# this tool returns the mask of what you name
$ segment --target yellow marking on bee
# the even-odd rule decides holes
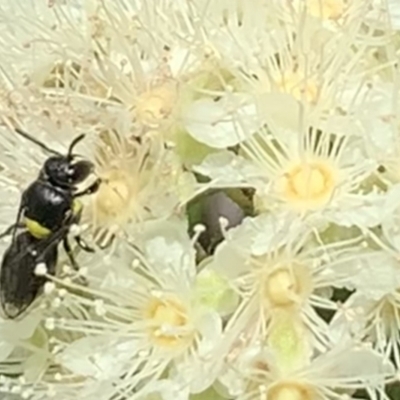
[[[72,207],[72,211],[73,215],[78,215],[81,211],[83,207],[83,205],[79,200],[75,199],[73,202]]]
[[[51,234],[51,230],[41,225],[41,224],[34,220],[25,217],[24,219],[24,223],[26,227],[26,228],[32,236],[38,239],[42,239],[47,237]]]

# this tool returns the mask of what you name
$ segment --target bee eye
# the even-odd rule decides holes
[[[73,171],[71,175],[72,181],[76,183],[79,183],[86,179],[92,172],[94,168],[94,166],[91,162],[84,160],[82,160],[72,165],[72,171]]]

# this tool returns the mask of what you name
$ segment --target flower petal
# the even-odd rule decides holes
[[[247,183],[247,187],[251,181],[260,177],[260,170],[251,162],[242,157],[238,156],[231,152],[227,151],[222,151],[217,153],[208,155],[200,165],[194,166],[195,171],[212,179],[216,180],[217,184],[228,186],[228,185],[233,186]]]
[[[107,337],[85,337],[70,344],[64,352],[59,357],[59,362],[71,371],[79,375],[105,380],[114,377],[118,377],[123,370],[129,358],[133,356],[137,348],[137,343],[133,341],[129,341],[120,343],[114,342]]]
[[[258,121],[256,108],[254,104],[248,104],[242,105],[248,101],[244,96],[236,95],[222,98],[218,102],[211,99],[201,99],[194,102],[188,107],[184,116],[184,125],[188,132],[194,139],[211,147],[218,148],[224,148],[235,145],[248,138],[258,130],[261,124]]]

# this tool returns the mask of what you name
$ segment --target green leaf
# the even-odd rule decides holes
[[[215,391],[213,387],[210,387],[205,391],[201,393],[193,395],[190,396],[190,400],[225,400],[224,398]]]
[[[207,155],[217,151],[217,150],[197,141],[192,137],[184,130],[179,130],[175,132],[175,140],[176,150],[182,161],[187,167],[197,164],[201,163]]]

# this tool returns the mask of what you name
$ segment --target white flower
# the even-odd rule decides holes
[[[145,141],[140,143],[133,138],[128,139],[128,133],[102,132],[95,143],[94,158],[96,162],[96,172],[102,181],[99,191],[91,197],[90,201],[88,221],[94,230],[96,239],[102,244],[107,244],[114,235],[130,233],[133,237],[135,231],[142,231],[146,222],[166,219],[179,212],[179,207],[188,199],[192,197],[195,190],[195,181],[191,173],[184,171],[178,158],[172,150],[163,148],[162,143]]]
[[[258,119],[255,105],[248,101],[245,96],[237,94],[228,95],[229,93],[222,98],[217,100],[202,98],[189,105],[184,116],[184,126],[190,135],[200,142],[215,148],[223,148],[236,145],[249,137],[253,134],[261,127],[261,123]]]
[[[260,210],[269,210],[273,212],[283,212],[295,218],[303,217],[322,222],[327,221],[346,226],[375,226],[382,220],[381,210],[386,200],[384,196],[373,192],[363,194],[360,190],[360,185],[377,167],[375,162],[365,157],[359,150],[357,141],[353,142],[347,138],[320,132],[311,128],[309,132],[299,133],[271,127],[271,130],[263,130],[241,145],[244,157],[225,152],[210,155],[194,170],[213,179],[209,186],[220,187],[252,187],[256,189],[255,199]],[[291,135],[288,141],[282,139]]]
[[[46,332],[43,324],[40,320],[44,318],[39,312],[35,312],[18,322],[12,321],[6,321],[2,323],[2,333],[10,345],[14,344],[13,352],[5,359],[1,358],[0,365],[1,375],[0,382],[0,393],[18,394],[20,399],[44,400],[57,395],[67,400],[72,400],[79,393],[85,398],[94,400],[99,393],[104,394],[105,398],[110,397],[113,389],[112,382],[109,377],[100,381],[90,380],[81,375],[66,370],[57,359],[59,353],[66,349],[71,339],[71,335],[67,332]],[[52,325],[47,323],[48,328]]]
[[[40,311],[36,311],[25,318],[17,321],[12,321],[4,319],[1,319],[0,324],[0,362],[2,363],[10,356],[13,351],[20,346],[22,342],[31,338],[42,319],[42,314]],[[8,373],[6,368],[2,370],[2,374]]]
[[[196,393],[205,390],[214,380],[218,372],[216,365],[220,360],[218,345],[222,331],[222,323],[218,313],[198,302],[194,290],[196,271],[194,261],[194,252],[191,241],[169,224],[166,224],[165,235],[159,233],[151,235],[143,242],[143,254],[137,250],[130,249],[104,278],[102,287],[82,289],[82,295],[68,295],[64,301],[64,306],[78,309],[90,307],[92,311],[85,319],[75,318],[60,318],[54,320],[54,328],[83,334],[85,338],[71,344],[60,356],[59,361],[75,374],[98,379],[114,377],[115,383],[115,397],[122,398],[136,388],[142,388],[145,392],[152,389],[152,384],[169,369],[170,379],[182,389]],[[141,390],[133,398],[141,395]]]
[[[72,104],[77,103],[84,107],[102,105],[117,114],[128,112],[135,129],[137,137],[149,128],[169,127],[178,99],[179,73],[174,76],[172,70],[174,61],[176,70],[175,53],[182,49],[174,31],[168,39],[165,34],[149,37],[144,31],[149,25],[147,9],[139,4],[121,2],[101,4],[91,1],[65,5],[57,3],[51,7],[45,2],[27,7],[18,1],[11,6],[5,6],[0,12],[6,22],[6,28],[1,40],[0,45],[13,69],[13,79],[18,88],[21,84],[39,87],[41,93],[51,98],[53,105],[66,96]],[[157,27],[161,29],[165,24],[160,16]],[[9,71],[8,65],[4,65],[3,70]],[[155,44],[154,38],[159,38]],[[116,23],[119,28],[114,29]]]
[[[215,50],[217,57],[227,68],[235,70],[248,70],[259,64],[259,59],[271,56],[283,49],[288,42],[284,26],[280,25],[280,4],[273,1],[256,0],[252,3],[242,3],[238,1],[224,1],[207,8],[204,17],[204,23],[208,28],[208,39]],[[198,16],[202,15],[202,7],[197,7]],[[220,29],[215,29],[216,25]]]
[[[351,95],[352,103],[360,99],[367,85],[365,81],[371,67],[363,60],[368,56],[364,46],[358,45],[359,37],[364,41],[375,40],[369,33],[364,35],[359,23],[368,9],[368,2],[356,0],[349,3],[339,0],[315,0],[299,1],[293,0],[288,2],[272,1],[257,4],[261,16],[264,7],[268,8],[267,16],[263,19],[257,18],[254,4],[252,9],[239,6],[225,17],[226,35],[223,23],[221,31],[225,40],[221,44],[218,35],[212,39],[222,54],[221,57],[230,59],[230,68],[237,67],[232,72],[236,79],[236,86],[243,87],[254,96],[258,111],[258,120],[268,125],[272,122],[284,129],[293,130],[298,129],[299,119],[305,115],[307,119],[311,117],[324,116],[315,127],[323,129],[326,122],[347,134],[355,134],[351,131],[358,128],[351,118],[354,112],[353,105],[349,100],[345,106],[343,97]],[[350,94],[345,90],[350,84],[353,89]],[[208,135],[204,135],[204,140],[208,139]]]
[[[352,294],[343,306],[341,312],[337,313],[331,322],[331,330],[335,336],[338,342],[342,341],[348,338],[357,338],[371,341],[376,349],[378,351],[387,358],[393,357],[393,361],[397,369],[400,365],[400,344],[398,336],[399,324],[398,322],[400,305],[398,289],[378,299],[373,299],[361,292]]]
[[[398,254],[398,249],[382,241],[371,232],[372,239],[383,249],[378,251],[366,250],[358,255],[358,258],[348,262],[348,268],[354,272],[349,281],[352,288],[356,290],[349,298],[334,317],[331,323],[331,330],[338,340],[347,337],[368,338],[380,352],[388,357],[393,354],[396,367],[400,367],[400,343],[398,333],[400,326],[399,318],[400,304],[399,292],[400,286],[400,281],[399,277],[400,265]]]
[[[68,60],[75,59],[89,50],[88,42],[85,38],[86,33],[83,27],[86,22],[82,16],[78,2],[74,1],[67,5],[59,4],[53,8],[49,7],[49,1],[27,3],[19,0],[11,3],[2,3],[0,7],[0,13],[2,21],[0,44],[1,51],[4,56],[1,63],[2,67],[9,72],[8,66],[12,65],[14,69],[13,79],[19,84],[23,82],[27,83],[44,84],[52,74],[56,81],[56,68]]]
[[[349,263],[357,258],[356,246],[359,238],[329,245],[313,243],[313,238],[309,231],[300,228],[299,225],[282,216],[270,216],[262,215],[252,219],[247,219],[238,227],[227,231],[225,240],[217,247],[214,258],[208,267],[227,279],[230,285],[242,298],[242,302],[234,313],[228,325],[232,335],[238,337],[247,330],[268,334],[274,324],[281,324],[289,315],[294,320],[298,319],[300,325],[304,324],[304,331],[308,331],[312,345],[321,348],[329,346],[330,338],[326,323],[315,312],[315,307],[336,310],[336,304],[323,296],[322,288],[346,286],[352,275],[356,270],[349,267]]]
[[[394,372],[400,368],[400,260],[400,167],[398,83],[399,26],[395,1],[389,0],[195,0],[86,0],[12,1],[0,5],[0,233],[14,223],[23,191],[37,176],[50,152],[15,133],[19,127],[61,154],[78,134],[87,133],[75,152],[95,164],[95,171],[78,189],[100,178],[99,191],[83,198],[82,220],[68,232],[71,237],[79,233],[96,252],[92,253],[73,248],[80,269],[74,270],[60,244],[55,277],[48,277],[44,268],[34,268],[50,280],[32,306],[16,321],[0,319],[0,395],[8,400],[77,400],[181,400],[233,398],[237,400],[334,400],[355,398],[360,388],[373,400],[388,400],[384,387],[399,378]],[[232,216],[215,199],[221,194],[238,203]],[[211,254],[200,246],[211,239],[215,227],[221,240]],[[5,253],[11,237],[0,239],[0,256]],[[197,219],[207,213],[210,233]]]
[[[380,355],[366,346],[358,346],[351,342],[346,342],[324,354],[306,359],[298,369],[289,372],[282,370],[276,352],[261,344],[245,350],[235,357],[234,364],[227,364],[225,375],[221,376],[220,382],[225,387],[225,391],[239,400],[250,399],[289,400],[309,400],[315,398],[326,400],[340,397],[344,392],[350,395],[357,389],[361,388],[373,395],[376,391],[383,395],[383,383],[394,375],[394,367]]]

